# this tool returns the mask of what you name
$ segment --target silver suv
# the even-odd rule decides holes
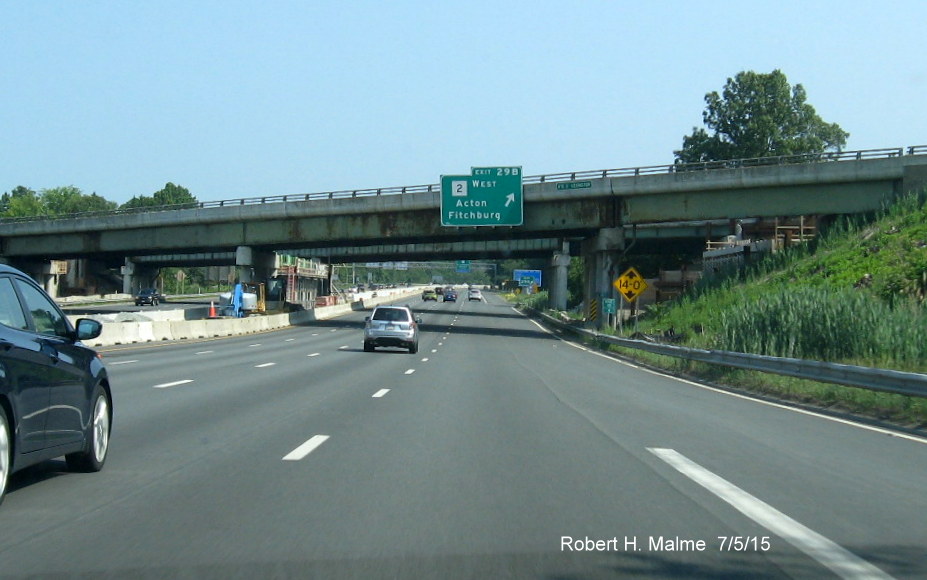
[[[364,341],[364,352],[373,352],[377,346],[383,346],[407,348],[412,355],[418,351],[419,331],[418,326],[421,322],[421,318],[414,315],[409,307],[403,306],[381,305],[374,308],[372,315],[365,318]]]

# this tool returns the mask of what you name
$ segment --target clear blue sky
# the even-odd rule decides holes
[[[71,185],[122,204],[134,195],[150,195],[172,181],[202,200],[437,183],[441,174],[461,173],[479,165],[522,165],[526,174],[668,164],[692,127],[702,126],[703,98],[741,70],[783,70],[792,85],[800,83],[820,116],[850,132],[847,150],[927,145],[927,1],[908,1],[618,2],[380,1],[102,1],[0,0],[0,192],[22,185],[35,190]]]

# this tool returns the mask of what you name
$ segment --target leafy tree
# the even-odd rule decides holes
[[[151,196],[146,196],[142,195],[134,197],[120,207],[123,209],[128,209],[186,204],[199,202],[186,188],[168,182],[162,189],[156,192]]]
[[[95,193],[85,196],[78,187],[70,186],[55,188],[42,190],[41,197],[46,215],[67,215],[86,212],[111,210],[117,207],[117,203],[108,201]]]
[[[23,186],[18,186],[10,192],[5,192],[0,198],[0,216],[5,217],[26,217],[30,216],[41,215],[43,207],[41,201],[36,192]]]
[[[584,301],[585,287],[585,262],[583,257],[579,256],[573,256],[568,267],[568,278],[567,282],[568,288],[568,302],[567,307],[572,308],[577,306]]]
[[[686,163],[838,151],[843,148],[849,135],[836,124],[825,123],[806,100],[806,92],[800,83],[790,88],[787,77],[777,69],[768,74],[757,73],[752,71],[740,72],[733,79],[728,78],[722,93],[712,92],[705,95],[706,109],[703,113],[703,120],[711,134],[703,128],[693,128],[693,134],[683,137],[683,148],[674,152],[677,163]]]

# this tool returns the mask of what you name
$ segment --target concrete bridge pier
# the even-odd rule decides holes
[[[600,230],[596,237],[588,239],[583,242],[583,255],[585,259],[585,287],[584,294],[586,326],[601,329],[605,324],[607,317],[603,312],[602,306],[604,298],[614,298],[615,292],[611,282],[616,276],[615,271],[625,247],[624,230],[620,228],[605,228]]]
[[[554,254],[551,261],[551,270],[552,270],[549,299],[550,307],[559,310],[566,310],[568,297],[568,270],[571,259],[569,252],[569,242],[563,242],[563,250]]]
[[[159,269],[135,263],[129,258],[125,258],[125,262],[122,268],[123,280],[123,293],[128,294],[133,294],[144,288],[150,288],[155,286],[155,281],[159,273]]]
[[[238,246],[236,249],[236,266],[238,270],[238,277],[240,282],[245,283],[266,282],[272,274],[275,267],[275,254],[272,252],[264,252],[256,250],[249,246]]]
[[[51,298],[58,298],[59,281],[57,273],[53,270],[53,263],[50,261],[42,262],[27,262],[21,269],[41,285]]]

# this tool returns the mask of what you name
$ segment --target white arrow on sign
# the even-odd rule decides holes
[[[512,203],[515,201],[515,195],[514,193],[510,193],[506,198],[505,208],[506,207],[507,207]]]

